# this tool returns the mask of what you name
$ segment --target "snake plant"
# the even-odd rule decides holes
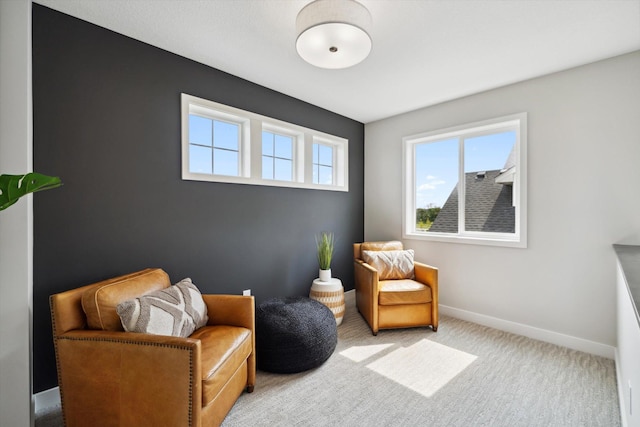
[[[317,256],[319,264],[320,269],[327,270],[331,268],[331,263],[334,247],[334,234],[329,232],[323,232],[318,236],[316,236]]]

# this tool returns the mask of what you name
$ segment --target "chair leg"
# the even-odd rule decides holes
[[[254,390],[254,385],[248,385],[246,388],[246,392],[248,393],[252,393]]]
[[[438,326],[432,325],[432,328],[433,332],[437,332]]]

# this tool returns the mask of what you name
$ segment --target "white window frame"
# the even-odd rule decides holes
[[[181,111],[182,179],[188,180],[298,188],[348,192],[348,139],[343,138],[282,121],[197,97],[181,93]],[[195,114],[216,120],[230,121],[241,125],[241,131],[239,176],[194,173],[189,171],[189,114]],[[290,136],[294,138],[293,157],[293,172],[292,181],[282,181],[262,178],[262,130]],[[334,147],[334,179],[332,185],[313,184],[312,153],[312,145],[315,141]]]
[[[313,150],[313,145],[317,144],[320,145],[328,146],[332,148],[332,183],[331,185],[327,184],[318,183],[314,185],[326,186],[330,186],[339,181],[345,178],[341,174],[336,165],[345,160],[339,158],[342,154],[338,146],[334,143],[328,140],[324,140],[320,138],[314,138],[312,144],[311,149]],[[313,161],[313,151],[311,163],[312,168],[316,165]],[[313,175],[313,169],[312,172]]]
[[[189,172],[188,165],[190,142],[188,137],[189,117],[191,114],[208,119],[239,125],[238,163],[238,176],[224,175],[215,175],[220,177],[225,176],[229,179],[240,177],[247,176],[247,172],[244,167],[243,157],[247,151],[245,141],[245,137],[249,131],[249,121],[241,117],[222,110],[218,111],[212,111],[195,104],[189,111],[186,117],[186,124],[182,126],[187,128],[186,141],[186,146],[183,146],[183,168],[184,166],[184,151],[186,151],[187,169]],[[195,176],[208,175],[208,174],[190,173]],[[212,141],[212,150],[215,150],[215,141]]]
[[[263,157],[262,150],[262,132],[265,131],[273,134],[292,138],[292,177],[291,181],[282,181],[285,182],[304,182],[303,176],[302,176],[297,172],[300,168],[297,161],[299,152],[304,152],[304,146],[302,142],[304,141],[304,134],[292,132],[290,129],[285,129],[274,126],[268,123],[264,124],[260,135],[260,150],[261,166]],[[262,177],[262,169],[259,177],[264,180],[277,181],[275,178],[271,179]],[[276,159],[275,152],[275,146],[274,149],[274,156],[268,156]],[[275,174],[275,163],[274,165],[274,176]]]
[[[403,138],[403,238],[409,239],[522,248],[527,248],[527,112],[511,115],[408,136]],[[513,130],[516,132],[516,166],[514,175],[513,194],[515,210],[515,233],[491,233],[465,230],[464,207],[465,200],[464,193],[464,138],[496,133]],[[459,149],[458,194],[458,233],[442,233],[416,230],[416,202],[415,149],[416,145],[459,137],[460,145]]]

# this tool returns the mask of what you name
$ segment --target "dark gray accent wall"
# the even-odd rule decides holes
[[[48,298],[51,294],[148,267],[162,267],[174,282],[190,276],[203,293],[239,293],[250,287],[258,303],[273,296],[308,295],[312,280],[317,276],[314,235],[322,230],[334,231],[337,241],[332,273],[343,280],[346,290],[353,289],[352,243],[363,239],[364,124],[36,4],[33,14],[34,170],[63,178],[64,186],[34,196],[34,392],[39,392],[57,385]],[[182,92],[349,139],[349,192],[340,192],[188,181],[181,180],[180,96]]]

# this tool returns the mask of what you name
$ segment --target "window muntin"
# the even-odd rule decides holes
[[[403,237],[408,238],[526,247],[526,125],[526,113],[503,118],[403,138],[405,175],[404,192]]]
[[[185,94],[182,94],[182,179],[189,180],[316,189],[336,191],[348,191],[348,140],[335,136]],[[319,173],[318,178],[314,181],[313,146],[319,141],[329,149],[331,161],[323,160],[315,166]],[[263,136],[272,143],[263,144]]]
[[[220,175],[239,176],[239,156],[240,124],[222,121],[190,114],[189,119],[189,171],[195,173],[216,174]]]
[[[273,132],[263,130],[262,135],[262,178],[274,180],[289,181],[293,181],[293,168],[294,160],[293,156],[294,140],[293,136],[284,135]]]
[[[313,143],[313,158],[312,162],[313,166],[313,184],[332,185],[334,172],[333,163],[334,163],[333,158],[334,151],[332,146],[330,145],[319,143]]]

